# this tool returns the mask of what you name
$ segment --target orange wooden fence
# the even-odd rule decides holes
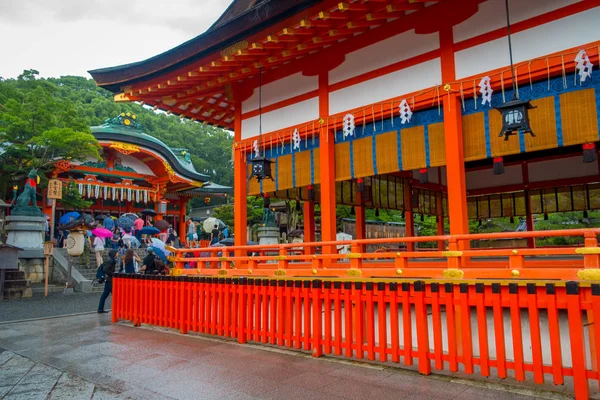
[[[598,363],[600,356],[600,324],[595,323],[600,317],[600,285],[575,282],[500,282],[486,281],[470,284],[458,281],[434,282],[418,280],[325,280],[142,276],[118,274],[113,283],[113,322],[123,320],[177,329],[184,333],[191,331],[236,339],[240,343],[253,342],[309,351],[315,356],[331,355],[417,366],[420,373],[428,375],[433,369],[455,371],[504,378],[512,374],[517,381],[525,381],[527,372],[531,374],[535,383],[551,382],[559,386],[571,379],[577,400],[590,397],[590,383],[596,390],[599,378]]]
[[[571,230],[435,236],[427,237],[408,237],[294,244],[199,248],[189,249],[172,249],[176,275],[240,276],[297,277],[344,277],[348,276],[422,278],[506,279],[519,278],[523,279],[600,280],[600,250],[597,239],[600,229],[575,229]],[[581,237],[581,247],[524,248],[512,249],[470,248],[471,242],[504,239],[553,237],[558,236]],[[435,249],[414,251],[411,245],[421,242],[445,242],[447,246],[446,252]],[[387,250],[370,253],[364,251],[367,246],[390,244],[407,247],[408,251],[391,251]],[[350,254],[337,254],[337,249],[345,246],[350,248]]]

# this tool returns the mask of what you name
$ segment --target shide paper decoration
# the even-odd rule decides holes
[[[299,150],[300,148],[301,138],[298,129],[295,129],[292,136],[293,145],[293,149],[295,150]]]
[[[347,114],[344,116],[343,123],[343,137],[345,138],[349,136],[353,136],[355,131],[355,125],[354,116],[351,114]]]
[[[400,103],[399,108],[399,113],[401,120],[401,124],[405,124],[409,123],[411,119],[413,114],[410,107],[405,99]]]
[[[486,102],[490,107],[491,105],[493,90],[491,86],[491,80],[489,76],[484,76],[486,77],[482,78],[479,84],[480,90],[480,92],[482,96],[482,105],[486,105]]]
[[[593,65],[590,60],[585,50],[580,50],[575,59],[576,65],[575,69],[577,70],[580,78],[580,84],[584,83],[588,79],[586,78],[591,78],[592,74]]]

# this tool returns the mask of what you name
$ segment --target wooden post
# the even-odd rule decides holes
[[[407,178],[403,185],[404,204],[405,224],[405,237],[414,237],[414,225],[412,197],[412,186]],[[414,243],[406,243],[406,251],[410,252],[414,251]]]
[[[526,190],[525,193],[526,217],[526,222],[527,232],[531,232],[535,231],[534,218],[533,214],[531,212],[531,203],[530,194],[528,190]],[[536,238],[534,237],[527,238],[527,243],[529,248],[536,248]]]
[[[180,197],[180,201],[179,224],[178,231],[179,236],[180,244],[184,243],[186,240],[187,233],[186,228],[186,211],[187,201],[182,197],[181,199]]]
[[[309,243],[315,242],[315,227],[314,202],[310,201],[305,201],[303,205],[304,221],[304,242]],[[304,250],[305,254],[314,254],[314,247],[305,247]]]
[[[450,234],[469,234],[467,207],[466,186],[462,124],[462,111],[459,97],[457,93],[458,88],[451,88],[452,91],[443,97],[446,164]],[[440,33],[442,76],[443,82],[452,82],[456,81],[453,37],[452,26],[444,28]],[[468,243],[459,243],[460,248],[468,247]]]
[[[234,199],[234,246],[247,246],[247,165],[245,161],[246,154],[235,144],[242,139],[242,126],[241,103],[237,102],[235,108],[234,131]],[[235,257],[244,257],[245,251],[235,250]]]
[[[55,223],[56,203],[56,199],[52,199],[52,208],[50,222],[50,241],[52,241],[54,240],[55,228]]]
[[[51,255],[52,257],[54,246],[54,244],[52,240],[44,242],[44,252],[45,258],[44,273],[45,277],[44,279],[45,283],[44,288],[44,293],[47,298],[48,294],[48,290],[49,272],[49,259]]]
[[[321,241],[326,242],[336,240],[336,204],[335,181],[335,145],[333,136],[327,124],[329,113],[328,73],[324,73],[319,76],[319,112],[322,124],[321,123],[319,132],[320,148],[320,162],[321,206],[321,230],[322,234]],[[325,246],[322,250],[322,254],[336,254],[337,250],[335,246]],[[325,260],[325,264],[330,265],[331,260]]]
[[[443,209],[442,194],[440,193],[438,197],[436,194],[436,208],[438,211],[438,215],[436,216],[437,220],[437,235],[442,237],[445,233],[444,224]],[[445,243],[442,239],[438,243],[438,250],[443,252]]]

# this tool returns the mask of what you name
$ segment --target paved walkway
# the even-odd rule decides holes
[[[50,293],[48,297],[44,297],[43,294],[35,294],[33,298],[17,299],[0,301],[0,325],[4,322],[35,318],[49,317],[79,313],[97,311],[97,309],[101,293],[82,293],[76,292],[71,295],[64,295],[60,292],[56,293]],[[112,296],[109,296],[105,306],[107,310],[111,308],[111,304]]]
[[[446,399],[463,400],[474,399],[499,400],[503,399],[530,400],[534,398],[522,395],[527,389],[514,389],[510,392],[451,382],[450,378],[422,377],[412,373],[389,368],[358,365],[323,359],[315,359],[300,353],[267,351],[253,346],[241,346],[234,343],[123,325],[111,325],[109,315],[85,315],[0,325],[0,348],[5,350],[0,354],[0,399],[97,399],[128,398],[151,399],[347,399]]]

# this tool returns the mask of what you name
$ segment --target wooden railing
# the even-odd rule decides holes
[[[383,277],[437,279],[534,279],[557,280],[600,280],[600,250],[597,239],[600,229],[576,229],[570,230],[452,235],[420,237],[411,237],[270,245],[194,248],[190,249],[172,249],[172,260],[175,265],[174,275],[286,277],[355,277],[374,278]],[[520,248],[514,249],[470,248],[470,242],[482,240],[553,237],[559,236],[580,237],[583,245],[579,247]],[[414,250],[414,245],[423,242],[446,242],[446,250],[428,249]],[[367,245],[393,246],[399,248],[406,247],[407,251],[380,251],[373,253],[363,252]],[[338,253],[338,248],[350,248],[348,253]]]

